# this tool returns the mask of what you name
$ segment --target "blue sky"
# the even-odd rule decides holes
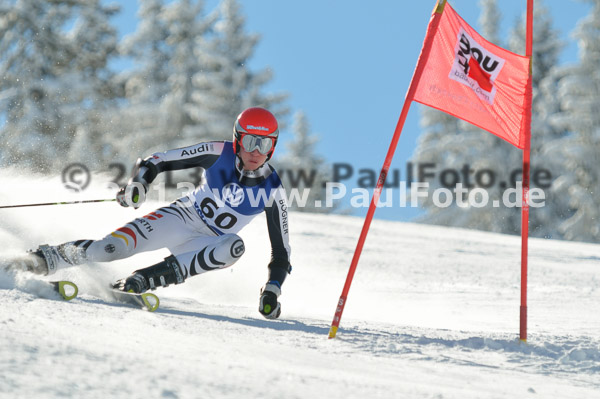
[[[405,1],[312,0],[298,1],[255,0],[242,2],[248,32],[258,33],[262,36],[250,65],[255,69],[271,67],[275,77],[267,87],[269,91],[289,93],[288,103],[293,111],[302,110],[308,118],[313,133],[320,136],[318,151],[331,163],[349,163],[354,169],[369,168],[379,172],[388,149],[418,57],[435,0]],[[566,44],[561,59],[562,64],[577,62],[577,46],[570,35],[580,19],[586,16],[591,8],[589,3],[571,0],[537,0],[535,4],[544,4],[550,11],[555,24]],[[419,104],[413,103],[390,169],[399,169],[403,180],[406,172],[405,164],[410,159],[420,133],[419,120]],[[502,17],[502,39],[508,40],[509,32],[518,18],[525,12],[526,0],[498,1]],[[136,25],[137,2],[121,0],[122,13],[114,19],[122,34],[134,32]],[[479,0],[454,0],[449,3],[472,27],[479,28]],[[411,220],[420,213],[418,209],[395,207],[377,209],[375,217],[396,220]],[[211,0],[205,2],[207,11],[215,7],[219,1]],[[356,215],[366,215],[366,208],[353,210]],[[348,180],[349,188],[356,185],[356,175]]]

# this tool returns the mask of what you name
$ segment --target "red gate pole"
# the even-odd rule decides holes
[[[532,69],[533,37],[533,6],[534,0],[527,0],[526,52],[526,56],[530,58],[529,79],[526,92],[526,111],[524,120],[525,128],[525,146],[523,152],[523,171],[521,237],[522,238],[521,259],[521,294],[520,317],[520,340],[525,343],[527,339],[527,310],[528,244],[529,222],[529,202],[530,176],[530,158],[531,136],[532,98]]]

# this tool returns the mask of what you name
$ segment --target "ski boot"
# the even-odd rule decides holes
[[[166,287],[171,284],[180,284],[184,282],[186,277],[183,274],[182,269],[175,257],[171,255],[161,262],[149,267],[134,271],[129,277],[117,281],[111,288],[122,291],[140,294],[150,290],[154,290],[159,286]]]

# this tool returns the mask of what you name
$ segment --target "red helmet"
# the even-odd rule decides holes
[[[241,145],[246,151],[251,152],[258,149],[260,153],[267,155],[267,161],[271,158],[276,145],[279,132],[276,117],[269,111],[260,107],[251,107],[240,113],[235,122],[233,129],[233,152],[237,154]]]

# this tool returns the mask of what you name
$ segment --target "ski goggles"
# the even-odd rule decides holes
[[[257,136],[249,134],[243,134],[241,138],[241,144],[245,150],[245,151],[250,152],[257,150],[263,155],[267,155],[273,148],[275,138],[271,137],[263,136]]]

